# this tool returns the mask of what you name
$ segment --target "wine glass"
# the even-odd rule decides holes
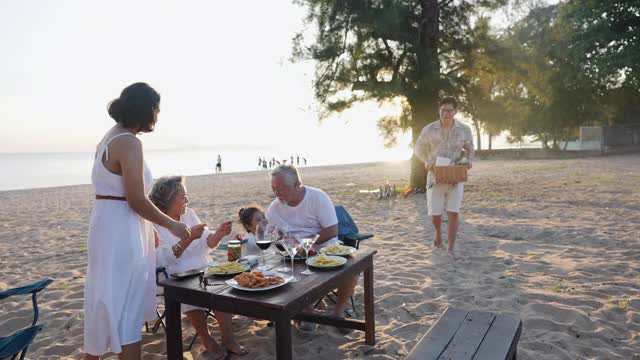
[[[283,238],[282,242],[285,248],[291,259],[291,272],[292,278],[291,282],[297,282],[298,280],[294,274],[294,258],[301,245],[299,241],[295,237],[290,236]]]
[[[286,272],[288,272],[292,270],[291,268],[287,266],[286,257],[288,253],[286,249],[283,239],[289,236],[287,232],[282,230],[278,230],[278,236],[274,243],[275,243],[277,249],[279,250],[281,255],[283,259],[283,266],[277,269],[277,271]]]
[[[319,237],[318,233],[317,234],[309,235],[304,237],[300,240],[302,247],[305,251],[306,257],[306,270],[300,273],[304,275],[310,275],[314,273],[309,269],[309,263],[308,265],[309,257],[309,251],[312,247],[315,242]]]
[[[261,271],[267,271],[268,269],[266,265],[264,254],[265,250],[269,248],[272,242],[270,232],[270,228],[268,222],[259,222],[256,227],[256,245],[261,249],[262,253],[262,265],[260,268]]]

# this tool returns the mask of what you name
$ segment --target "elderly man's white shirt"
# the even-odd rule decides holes
[[[267,210],[265,215],[269,223],[275,224],[284,230],[289,232],[296,237],[303,237],[319,233],[323,229],[335,225],[338,223],[334,205],[328,195],[323,191],[314,187],[304,186],[305,192],[303,200],[297,206],[293,207],[283,203],[276,199],[271,203]],[[338,243],[337,236],[320,245],[322,247]]]

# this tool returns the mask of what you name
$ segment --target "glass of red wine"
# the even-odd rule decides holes
[[[283,259],[283,266],[277,269],[279,271],[283,272],[287,272],[291,271],[291,269],[287,264],[287,255],[288,253],[284,245],[282,240],[289,235],[286,231],[279,229],[275,230],[277,231],[278,235],[274,243],[276,247],[279,251]]]
[[[262,251],[262,265],[260,269],[262,271],[267,271],[268,269],[266,265],[264,254],[266,249],[270,247],[272,243],[271,234],[271,229],[268,223],[264,222],[258,222],[256,229],[256,244]]]

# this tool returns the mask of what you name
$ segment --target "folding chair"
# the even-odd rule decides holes
[[[354,247],[358,250],[360,241],[368,239],[373,237],[373,234],[360,234],[358,227],[353,220],[350,215],[343,206],[335,206],[335,209],[338,220],[338,228],[339,226],[338,237],[340,241],[342,241],[345,245]]]
[[[160,326],[166,331],[166,327],[164,321],[165,316],[164,311],[161,312],[157,305],[155,310],[158,318],[152,327],[151,332],[149,329],[148,322],[145,322],[145,328],[146,332],[150,332],[156,334]],[[164,267],[156,267],[156,284],[160,279],[160,275],[162,274],[166,280],[169,277]],[[162,297],[163,293],[158,292],[156,297]]]
[[[32,300],[34,315],[31,326],[21,329],[6,337],[0,337],[0,359],[5,359],[11,357],[12,360],[17,358],[21,352],[20,360],[24,359],[29,345],[31,344],[38,332],[42,330],[44,324],[36,325],[39,313],[37,302],[37,293],[54,281],[50,279],[45,279],[27,286],[10,289],[0,292],[0,300],[15,295],[21,295],[32,294]]]
[[[344,245],[354,247],[359,250],[360,241],[368,239],[373,237],[373,234],[360,234],[357,226],[351,216],[343,206],[335,206],[335,209],[338,220],[338,239],[343,242]],[[329,294],[326,297],[335,304],[336,300],[332,296],[337,296],[337,292],[333,291]],[[352,294],[351,299],[352,310],[355,315],[357,315],[355,308],[354,299]],[[345,315],[351,318],[351,314],[345,310]],[[323,300],[321,299],[316,304],[316,306]]]
[[[155,322],[150,332],[148,322],[145,323],[146,332],[156,333],[161,326],[166,332],[166,326],[164,321],[165,315],[164,311],[161,311],[156,305],[156,313],[158,318]],[[164,267],[156,267],[156,281],[160,281],[160,275],[164,276],[164,279],[170,278]],[[190,351],[194,344],[197,339],[197,332],[192,339],[187,347],[187,351]],[[206,313],[205,322],[208,317],[213,316],[210,310]],[[163,293],[158,292],[157,297],[162,297]]]

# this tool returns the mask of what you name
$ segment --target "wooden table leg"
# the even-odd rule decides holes
[[[182,337],[181,320],[181,304],[173,299],[170,292],[165,289],[164,299],[165,298],[166,341],[167,347],[167,358],[170,360],[179,360],[183,359]]]
[[[276,358],[279,360],[292,360],[292,347],[291,324],[291,319],[287,317],[282,316],[277,318],[275,322],[276,332]]]
[[[365,343],[368,345],[375,345],[375,318],[374,301],[373,262],[371,258],[369,261],[369,265],[364,272],[364,290],[365,322]]]

